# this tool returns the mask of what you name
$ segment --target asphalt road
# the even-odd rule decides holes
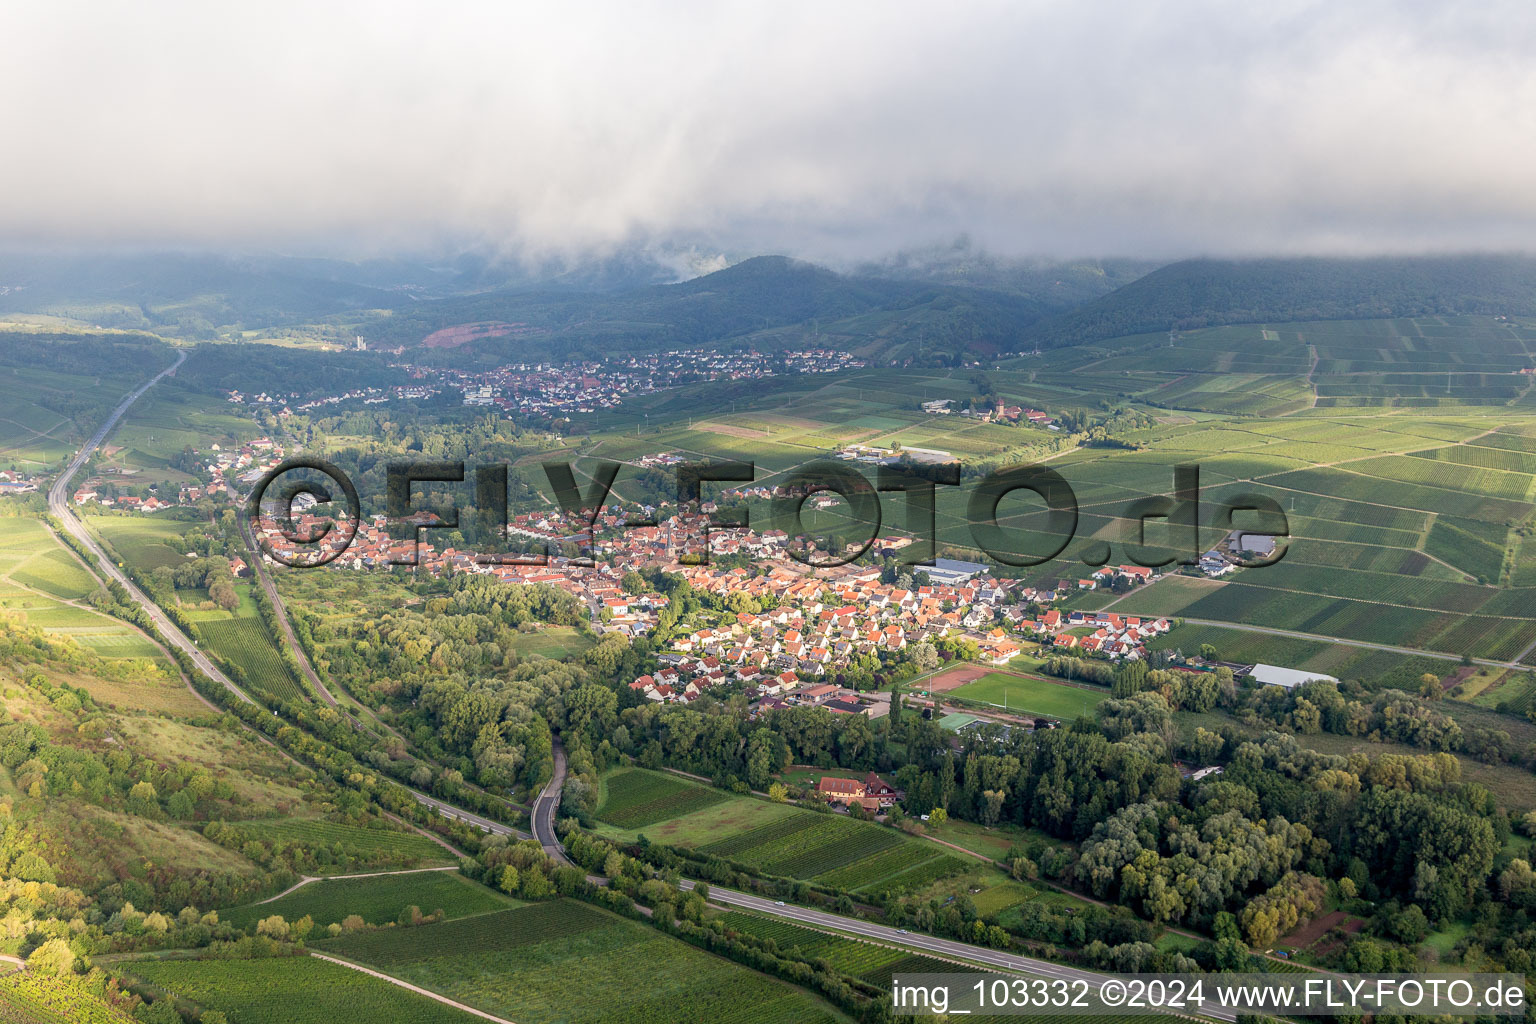
[[[708,890],[711,901],[810,926],[865,937],[890,945],[984,965],[1000,970],[1068,981],[1085,981],[1096,991],[1106,976],[1072,967],[924,934],[902,931],[897,928],[796,905],[710,884]],[[535,836],[548,853],[563,863],[569,863],[554,829],[554,821],[566,771],[563,749],[557,740],[554,746],[555,773],[534,804],[532,819]],[[1220,1020],[1235,1021],[1235,1012],[1210,1011],[1207,1015]],[[691,879],[682,879],[679,884],[687,891],[697,884]]]
[[[553,776],[535,800],[530,818],[534,834],[550,857],[563,864],[572,865],[565,853],[554,828],[556,813],[559,807],[566,773],[566,763],[563,747],[556,741],[553,747],[554,767]]]
[[[48,507],[65,529],[96,557],[100,570],[123,586],[131,598],[144,609],[166,642],[185,652],[200,671],[221,684],[242,700],[250,702],[251,698],[238,688],[191,639],[186,636],[153,601],[139,589],[107,554],[85,528],[74,512],[70,502],[70,482],[84,464],[93,455],[130,407],[155,384],[178,368],[186,358],[185,353],[178,353],[176,361],[126,397],[106,421],[80,450],[48,491]]]

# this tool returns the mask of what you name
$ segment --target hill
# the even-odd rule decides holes
[[[1536,257],[1504,255],[1468,255],[1437,257],[1352,259],[1187,260],[1158,269],[1096,300],[1037,322],[1024,332],[1028,342],[1040,348],[1060,347],[1131,335],[1229,324],[1404,317],[1446,314],[1536,314]]]
[[[416,346],[440,330],[468,325],[495,325],[495,336],[482,331],[451,357],[461,361],[525,357],[536,352],[539,358],[608,354],[616,350],[651,350],[707,344],[750,344],[769,348],[813,344],[841,347],[885,360],[908,359],[953,362],[967,354],[984,356],[1016,348],[1024,328],[1063,304],[989,289],[841,273],[781,256],[762,256],[683,283],[598,294],[548,290],[491,293],[422,303],[366,326],[365,333],[382,346]]]

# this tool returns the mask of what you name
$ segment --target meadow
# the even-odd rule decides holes
[[[667,1024],[680,1020],[708,1020],[722,1024],[828,1024],[841,1018],[826,1004],[802,992],[636,923],[582,903],[562,899],[472,918],[412,928],[359,932],[316,944],[323,951],[359,963],[513,1021],[561,1020],[574,1024]]]
[[[541,656],[555,660],[564,660],[581,655],[596,642],[588,635],[579,633],[572,627],[545,625],[533,632],[517,633],[512,644],[520,654]]]
[[[337,923],[355,914],[370,924],[381,925],[396,921],[403,910],[414,905],[427,915],[442,910],[445,920],[502,910],[518,905],[516,901],[472,881],[452,870],[432,871],[353,878],[339,877],[313,882],[277,900],[219,911],[221,920],[240,928],[250,929],[263,918],[277,913],[292,922],[307,915],[319,926]]]
[[[454,860],[453,856],[445,849],[426,837],[413,832],[383,827],[363,827],[313,818],[250,819],[236,823],[241,830],[263,841],[294,841],[310,846],[342,847],[362,851],[377,863],[408,867],[422,866]]]
[[[121,971],[165,993],[226,1014],[232,1024],[374,1024],[383,1020],[396,1024],[474,1024],[478,1017],[346,967],[305,956],[248,960],[139,960],[120,965]]]

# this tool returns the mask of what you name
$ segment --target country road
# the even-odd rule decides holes
[[[469,1005],[449,998],[436,992],[415,985],[401,979],[335,956],[310,951],[309,955],[319,960],[350,969],[401,988],[482,1019],[498,1024],[516,1024],[506,1019],[475,1008]]]
[[[381,877],[397,875],[458,871],[457,865],[361,873],[342,875],[314,876],[302,876],[300,881],[279,893],[252,905],[265,905],[276,901],[310,884],[317,882]]]
[[[1298,639],[1308,640],[1434,659],[1459,662],[1463,659],[1460,655],[1365,641],[1360,641],[1285,629],[1198,618],[1180,617],[1184,623],[1211,626]],[[1492,667],[1521,669],[1530,667],[1517,661],[1500,661],[1473,657],[1474,664]],[[1531,647],[1521,654],[1529,653]]]
[[[555,816],[560,804],[566,770],[566,761],[562,745],[556,739],[553,746],[554,770],[552,777],[534,802],[531,820],[534,835],[539,841],[548,855],[560,863],[568,865],[572,863],[567,857],[555,831]]]

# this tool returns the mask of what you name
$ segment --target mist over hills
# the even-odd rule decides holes
[[[1536,256],[1500,255],[1326,259],[1187,260],[1159,267],[1135,261],[1091,260],[1060,262],[1004,258],[977,250],[964,242],[901,253],[842,272],[783,256],[757,256],[681,282],[689,268],[721,262],[685,249],[667,253],[632,250],[574,263],[516,264],[472,253],[441,260],[402,257],[358,262],[261,254],[132,253],[34,256],[0,252],[0,315],[42,313],[90,326],[141,330],[198,340],[237,338],[252,329],[317,324],[335,341],[362,332],[374,348],[404,348],[421,360],[471,365],[510,360],[585,357],[703,345],[770,349],[814,345],[846,349],[875,362],[949,365],[1016,352],[1094,342],[1125,335],[1237,323],[1451,314],[1536,315]]]
[[[1458,255],[1433,257],[1342,259],[1317,258],[1183,261],[1160,268],[1100,298],[1032,325],[1025,333],[1026,340],[1042,348],[1086,343],[1133,334],[1228,324],[1340,319],[1363,319],[1445,314],[1536,315],[1536,257],[1517,255]]]

